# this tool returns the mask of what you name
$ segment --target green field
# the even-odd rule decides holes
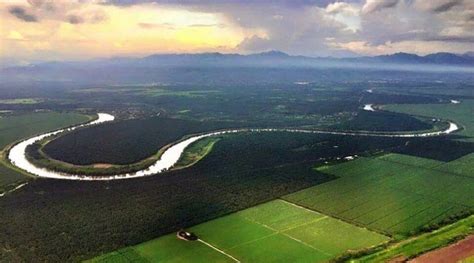
[[[20,98],[16,99],[0,99],[0,104],[36,104],[44,101],[42,100],[44,99],[36,98]]]
[[[198,235],[201,241],[193,242],[182,241],[176,238],[175,234],[170,234],[144,243],[95,258],[92,262],[147,262],[232,262],[237,260],[243,262],[317,262],[326,261],[349,250],[356,250],[380,244],[388,240],[386,236],[370,231],[295,205],[282,200],[276,200],[219,218],[193,227],[188,229]]]
[[[89,120],[87,116],[76,113],[66,113],[49,112],[45,113],[32,113],[16,116],[9,116],[0,119],[0,148],[4,148],[7,145],[19,139],[25,138],[36,134],[75,124]]]
[[[322,172],[339,176],[340,178],[284,197],[285,200],[343,219],[349,222],[393,235],[408,235],[418,231],[422,227],[428,224],[434,224],[450,216],[456,215],[474,208],[474,200],[465,197],[474,194],[474,178],[469,177],[442,170],[443,162],[394,154],[384,156],[372,158],[363,158],[333,166],[325,166],[317,169]]]
[[[468,140],[474,141],[474,121],[473,114],[474,104],[474,100],[464,100],[459,104],[405,104],[387,105],[383,107],[386,110],[403,113],[410,114],[432,117],[437,117],[439,118],[453,120],[462,125],[464,129],[458,133],[465,136],[472,137]]]
[[[213,147],[220,139],[219,137],[209,137],[197,141],[193,143],[188,147],[185,150],[179,160],[172,169],[180,169],[188,167],[195,164],[202,159],[208,154],[210,153]]]
[[[442,247],[461,239],[467,235],[472,234],[474,230],[474,215],[447,226],[441,228],[435,231],[402,241],[389,246],[382,250],[372,254],[355,259],[351,262],[388,262],[390,259],[399,258],[409,259],[428,251],[441,247]]]
[[[438,167],[439,170],[448,171],[455,174],[467,176],[472,177],[474,178],[474,153],[467,155],[453,161],[444,164]]]
[[[20,139],[29,137],[41,133],[83,122],[89,120],[88,116],[75,113],[65,113],[50,112],[46,113],[31,113],[22,115],[5,117],[0,119],[0,149],[4,148],[8,145]],[[6,185],[16,184],[25,179],[25,176],[7,167],[5,162],[3,159],[0,163],[0,193],[8,186]],[[2,150],[2,156],[7,153]]]

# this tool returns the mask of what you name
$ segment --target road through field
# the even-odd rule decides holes
[[[49,136],[55,135],[67,131],[71,131],[81,127],[89,126],[115,120],[113,115],[105,113],[98,113],[98,119],[89,123],[76,126],[47,133],[27,139],[13,146],[8,153],[8,160],[15,166],[29,173],[40,177],[56,179],[96,181],[97,180],[106,180],[127,179],[154,175],[166,171],[174,166],[179,160],[182,154],[187,147],[193,143],[203,138],[219,135],[246,132],[288,132],[318,134],[326,134],[352,136],[362,136],[404,138],[427,137],[446,135],[459,130],[458,125],[449,121],[449,127],[444,130],[421,133],[401,133],[403,134],[373,132],[363,131],[359,132],[355,131],[338,131],[316,130],[284,128],[240,129],[234,129],[217,131],[204,134],[196,135],[182,141],[176,143],[164,151],[159,160],[147,168],[139,171],[129,173],[104,176],[90,176],[53,171],[45,168],[37,167],[28,160],[25,152],[27,147]]]

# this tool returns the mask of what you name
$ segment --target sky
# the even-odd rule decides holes
[[[273,50],[278,50],[294,55],[347,57],[346,56],[389,54],[399,52],[417,53],[421,55],[438,52],[462,53],[474,50],[474,0],[272,0],[214,0],[65,0],[0,0],[0,63],[25,64],[38,61],[63,60],[79,60],[104,57],[143,56],[158,53],[197,53],[201,52],[252,53]]]

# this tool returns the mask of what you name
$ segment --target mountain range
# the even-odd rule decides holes
[[[372,70],[424,71],[428,70],[442,72],[447,70],[454,71],[474,71],[474,51],[463,54],[456,54],[443,52],[422,56],[406,53],[397,53],[389,55],[356,57],[348,58],[320,57],[293,56],[280,51],[269,51],[247,55],[237,54],[209,53],[185,54],[158,54],[137,58],[120,57],[79,61],[44,62],[25,66],[15,66],[1,65],[0,70],[0,83],[7,83],[39,81],[48,81],[68,83],[90,82],[107,83],[134,83],[138,81],[155,82],[170,81],[174,82],[179,81],[187,74],[190,82],[193,78],[201,76],[202,80],[213,81],[220,76],[225,76],[221,72],[225,72],[227,78],[237,71],[251,73],[275,70],[296,71],[300,68],[317,69],[345,69],[358,70],[366,68]],[[297,71],[292,74],[301,74]]]

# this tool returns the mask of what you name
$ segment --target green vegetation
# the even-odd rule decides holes
[[[234,258],[243,262],[272,262],[277,260],[287,262],[317,262],[326,261],[348,250],[357,249],[378,245],[389,240],[385,236],[345,223],[341,221],[281,200],[275,200],[189,228],[204,242],[188,242],[177,239],[174,233],[136,246],[130,247],[95,258],[90,262],[119,262],[133,259],[137,262],[151,261],[156,262],[214,262],[232,262]],[[206,243],[224,252],[223,253],[205,244]]]
[[[470,256],[462,260],[460,263],[473,263],[474,261],[474,255],[472,256]]]
[[[34,98],[20,98],[16,99],[0,99],[0,104],[36,104],[44,101],[42,100],[44,99]]]
[[[175,231],[181,228],[195,225],[334,179],[333,175],[323,174],[313,169],[315,163],[335,160],[339,157],[371,152],[403,146],[408,140],[401,138],[380,138],[337,136],[283,132],[266,133],[246,133],[229,135],[214,144],[212,151],[190,168],[171,171],[159,175],[136,179],[101,182],[46,180],[36,180],[22,191],[10,194],[0,199],[0,211],[11,211],[7,213],[0,213],[0,221],[10,224],[0,224],[0,232],[8,232],[12,235],[0,235],[0,243],[16,250],[0,249],[0,257],[16,256],[21,259],[35,259],[39,261],[80,261],[127,246],[138,244]]]
[[[203,141],[192,146],[186,156],[187,162],[200,161],[185,169],[175,170],[156,176],[131,180],[100,182],[82,182],[51,180],[34,180],[21,190],[0,197],[0,216],[0,233],[9,233],[0,237],[0,261],[78,262],[110,251],[121,256],[108,259],[132,261],[155,259],[177,261],[192,260],[225,261],[229,258],[202,243],[177,241],[173,234],[161,238],[157,237],[189,227],[207,241],[245,260],[281,258],[290,262],[297,256],[304,260],[314,261],[331,258],[349,249],[356,250],[379,243],[361,236],[384,237],[369,230],[391,234],[395,241],[420,231],[428,231],[466,216],[472,206],[473,181],[470,165],[474,143],[467,141],[470,131],[472,104],[468,99],[470,87],[455,79],[455,83],[435,84],[431,78],[445,80],[443,74],[430,75],[419,73],[411,75],[414,81],[406,81],[408,72],[392,72],[388,75],[362,71],[331,72],[284,68],[263,72],[253,69],[236,74],[235,69],[223,79],[214,69],[184,69],[179,76],[180,84],[198,76],[190,85],[174,84],[158,86],[118,86],[89,89],[58,87],[47,89],[23,86],[23,97],[41,97],[45,100],[39,104],[2,104],[2,110],[13,110],[13,114],[38,108],[55,110],[98,109],[114,114],[120,121],[68,134],[51,142],[50,147],[57,143],[57,157],[68,162],[93,165],[100,163],[132,163],[156,154],[158,149],[189,134],[232,127],[286,127],[364,129],[381,131],[415,129],[444,125],[444,121],[433,121],[432,117],[458,121],[465,129],[461,133],[437,138],[377,138],[285,133],[238,134],[226,136],[217,142]],[[259,206],[259,213],[232,213],[282,197],[318,209],[318,213],[292,215],[284,206],[266,211],[265,205]],[[411,108],[417,116],[382,112],[359,112],[363,104],[398,104],[387,108],[409,113]],[[417,94],[418,87],[436,85],[438,91],[464,86],[463,91],[445,93],[464,95]],[[344,156],[364,156],[358,160],[341,164]],[[306,85],[293,85],[294,80],[319,80]],[[443,105],[450,99],[460,100],[461,104]],[[354,237],[342,235],[341,231],[354,233]],[[127,83],[127,73],[123,72],[123,83]],[[143,83],[155,82],[148,79],[139,79]],[[128,249],[120,249],[154,240]],[[210,72],[212,77],[201,77]],[[10,93],[4,98],[15,98]],[[260,226],[262,222],[272,229]]]
[[[0,139],[0,148],[3,148],[9,144],[23,138],[59,128],[68,126],[89,120],[87,116],[76,113],[66,113],[48,112],[46,113],[33,113],[21,115],[16,115],[5,117],[0,119],[0,130],[1,134]]]
[[[41,149],[45,154],[53,159],[76,165],[90,165],[104,163],[108,164],[129,165],[145,160],[148,165],[153,162],[146,159],[155,155],[162,147],[175,142],[186,136],[197,133],[238,126],[238,124],[215,122],[203,122],[164,118],[155,117],[153,118],[129,120],[104,124],[103,125],[77,130],[59,137],[49,142]],[[128,167],[116,167],[119,169]]]
[[[20,115],[14,115],[2,118],[0,118],[0,149],[4,148],[0,153],[2,159],[0,162],[0,193],[27,179],[24,174],[9,167],[10,165],[6,162],[7,146],[23,138],[26,138],[41,133],[87,121],[91,117],[75,113],[63,113],[49,112],[47,113],[32,113]]]
[[[360,110],[349,120],[333,126],[335,128],[346,130],[354,130],[377,131],[388,131],[392,132],[399,131],[411,131],[428,130],[433,129],[433,123],[413,117],[409,115],[384,111],[377,111],[373,112],[362,110]]]
[[[473,153],[460,158],[450,162],[444,164],[438,167],[439,170],[448,171],[448,172],[466,176],[473,177],[474,179],[474,153]]]
[[[467,140],[474,141],[474,120],[473,116],[474,100],[464,100],[459,104],[435,104],[437,105],[429,104],[397,105],[388,105],[384,106],[384,109],[397,112],[431,117],[431,116],[439,118],[453,120],[462,125],[464,129],[458,134],[466,136],[471,138],[470,139],[464,138]]]
[[[26,147],[26,155],[29,161],[39,167],[47,168],[48,169],[73,174],[100,176],[108,175],[123,174],[137,171],[145,169],[150,166],[158,160],[163,150],[162,149],[157,153],[145,159],[135,163],[123,165],[119,165],[103,163],[88,165],[77,165],[71,164],[57,160],[51,158],[44,153],[42,149],[42,144],[36,143]]]
[[[433,168],[441,165],[445,163],[443,162],[431,159],[424,158],[413,156],[398,154],[394,153],[391,153],[380,156],[379,159],[396,163],[421,167],[428,168]]]
[[[216,143],[221,139],[218,137],[209,137],[197,141],[190,145],[183,153],[180,159],[172,169],[180,169],[188,167],[195,164],[202,159],[208,154],[209,154],[213,147],[215,143]]]
[[[381,250],[366,256],[365,256],[351,260],[351,262],[386,262],[391,259],[398,258],[409,259],[428,251],[447,245],[461,239],[466,236],[473,233],[474,229],[474,215],[467,218],[429,233],[423,234],[391,245],[386,247],[381,247]]]
[[[407,236],[422,230],[424,226],[440,223],[447,217],[462,214],[474,208],[474,200],[465,197],[474,192],[474,179],[465,176],[461,176],[445,171],[438,170],[432,165],[437,162],[418,158],[413,160],[406,156],[392,155],[375,158],[363,158],[333,166],[319,167],[319,171],[337,176],[341,178],[283,197],[285,199],[298,204],[345,220],[352,223],[393,235],[402,235]]]

